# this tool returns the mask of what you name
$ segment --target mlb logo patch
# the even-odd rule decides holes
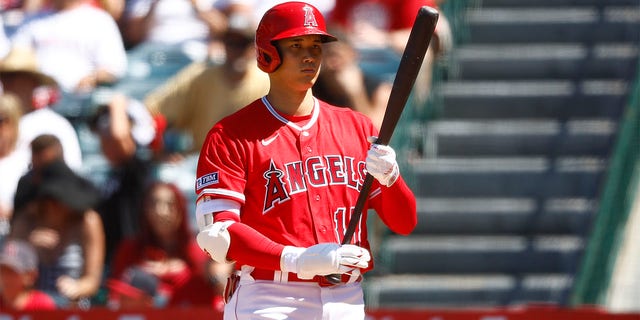
[[[198,178],[196,181],[196,187],[198,190],[205,187],[213,184],[217,184],[219,181],[219,173],[217,172],[212,172],[214,173],[210,173]]]

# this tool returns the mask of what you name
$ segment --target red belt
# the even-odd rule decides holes
[[[295,273],[290,273],[279,271],[268,270],[262,269],[254,269],[250,274],[251,277],[256,280],[264,280],[277,282],[281,283],[294,282],[299,282],[316,283],[322,287],[334,286],[335,284],[327,281],[324,276],[316,276],[311,279],[299,279]],[[359,282],[363,279],[359,272],[352,274],[341,274],[341,284]]]

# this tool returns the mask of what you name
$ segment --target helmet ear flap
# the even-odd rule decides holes
[[[270,64],[272,61],[271,57],[265,52],[263,51],[262,53],[264,61],[268,64]]]
[[[259,68],[266,73],[270,73],[275,71],[281,63],[280,55],[277,48],[271,44],[270,44],[262,48],[258,48],[258,55],[257,59]]]

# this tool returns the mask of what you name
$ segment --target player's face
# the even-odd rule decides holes
[[[322,38],[318,35],[307,35],[279,40],[277,44],[280,51],[282,62],[276,71],[272,74],[275,79],[279,79],[291,86],[295,86],[294,89],[307,90],[311,88],[315,82],[319,73],[322,60]]]

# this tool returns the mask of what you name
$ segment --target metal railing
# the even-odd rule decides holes
[[[632,87],[631,95],[621,123],[619,134],[612,155],[607,177],[593,229],[587,246],[580,270],[577,275],[571,301],[571,305],[596,304],[603,304],[610,281],[620,243],[624,235],[624,228],[632,206],[640,177],[640,60],[637,69],[635,83]]]

